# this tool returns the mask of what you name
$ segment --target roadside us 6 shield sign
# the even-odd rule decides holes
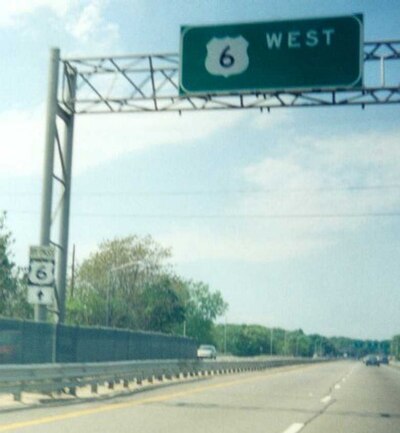
[[[28,302],[32,304],[49,305],[53,303],[54,288],[55,282],[54,267],[55,269],[55,252],[53,246],[31,246],[30,249],[29,265],[28,280]]]

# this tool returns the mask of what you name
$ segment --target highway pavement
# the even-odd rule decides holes
[[[339,361],[319,364],[280,368],[257,372],[208,377],[194,382],[178,384],[106,400],[99,400],[71,405],[60,404],[0,412],[0,432],[33,433],[130,433],[134,432],[147,433],[225,433],[334,433],[400,433],[400,370],[389,366],[367,367],[360,362]]]

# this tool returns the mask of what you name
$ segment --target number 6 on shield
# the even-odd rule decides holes
[[[32,262],[30,266],[29,275],[29,281],[32,285],[45,286],[49,286],[53,284],[54,280],[54,264],[51,262]]]

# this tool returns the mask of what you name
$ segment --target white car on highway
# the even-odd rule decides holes
[[[200,359],[216,359],[217,353],[215,346],[211,345],[200,345],[200,346],[197,351],[197,358]]]

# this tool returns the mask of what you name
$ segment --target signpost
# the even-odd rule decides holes
[[[54,279],[55,256],[54,248],[50,246],[30,246],[30,261],[28,277],[28,302],[37,305],[52,305],[54,298]]]
[[[331,88],[358,88],[362,87],[363,57],[363,15],[353,15],[349,16],[227,25],[188,27],[181,27],[180,74],[180,95],[195,94],[245,92],[289,90],[302,90]]]

